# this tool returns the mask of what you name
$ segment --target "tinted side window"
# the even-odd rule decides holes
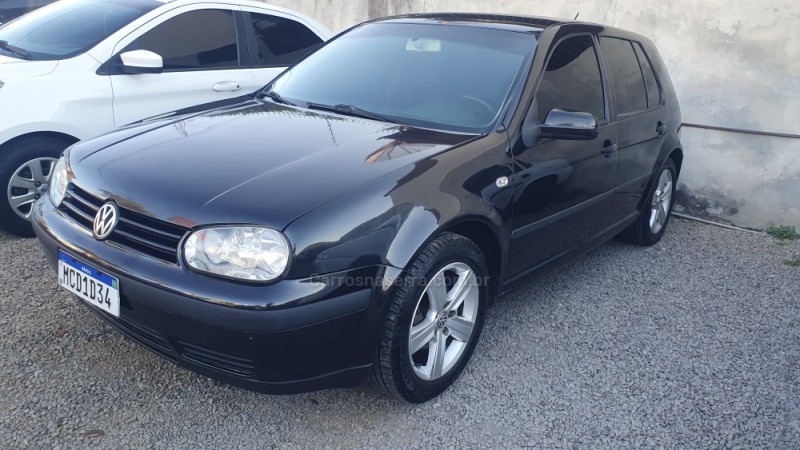
[[[639,43],[635,43],[634,48],[643,72],[647,96],[647,104],[650,109],[659,105],[661,101],[660,89],[653,69],[648,59]]]
[[[544,122],[547,115],[551,110],[557,108],[592,113],[599,119],[605,118],[605,112],[602,81],[596,52],[594,46],[592,37],[588,35],[582,35],[569,38],[557,45],[548,62],[536,96],[539,122]]]
[[[646,91],[642,72],[631,42],[627,40],[603,37],[601,40],[615,91],[616,107],[617,115],[647,110],[647,102]]]
[[[131,47],[153,51],[163,57],[165,71],[173,71],[214,68],[226,68],[239,66],[239,54],[233,12],[225,10],[199,10],[188,12],[172,18],[157,26],[140,37]]]
[[[258,54],[257,66],[286,66],[291,65],[307,54],[322,42],[320,38],[305,26],[293,20],[275,16],[251,13],[250,15],[254,29]]]
[[[5,24],[0,31],[0,40],[7,41],[10,45],[22,48],[32,54],[34,60],[54,60],[65,59],[83,53],[134,20],[159,6],[158,2],[147,3],[133,0],[117,0],[113,2],[101,2],[86,0],[77,0],[68,2],[58,2],[47,8],[37,10],[12,23]],[[9,3],[25,7],[35,3],[25,1],[9,2],[0,0],[0,11]]]

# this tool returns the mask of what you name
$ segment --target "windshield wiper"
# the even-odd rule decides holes
[[[394,123],[399,123],[396,119],[376,113],[365,110],[352,105],[344,104],[328,105],[310,102],[305,106],[310,109],[315,109],[337,113],[345,115],[359,117],[378,121]]]
[[[4,40],[0,40],[0,49],[2,49],[13,53],[23,58],[24,59],[29,60],[33,59],[31,54],[25,50],[10,44]]]
[[[278,103],[280,103],[292,106],[297,106],[297,105],[285,99],[277,92],[273,90],[271,90],[263,94],[267,97]]]

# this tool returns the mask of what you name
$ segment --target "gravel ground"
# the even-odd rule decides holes
[[[182,369],[133,344],[94,317],[70,294],[56,286],[55,275],[46,265],[34,240],[23,240],[0,234],[0,360],[0,448],[93,448],[448,447],[614,448],[625,447],[712,448],[800,448],[800,269],[787,266],[782,261],[800,255],[800,241],[781,243],[765,235],[735,231],[675,219],[661,244],[647,249],[612,241],[556,273],[543,278],[498,301],[492,311],[473,359],[455,386],[428,405],[411,405],[391,400],[370,386],[283,397],[257,394],[230,387]]]

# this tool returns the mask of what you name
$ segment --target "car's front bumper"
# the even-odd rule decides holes
[[[218,279],[189,271],[182,267],[157,261],[106,242],[98,241],[56,209],[46,199],[34,205],[33,226],[50,263],[55,265],[61,250],[119,279],[120,293],[120,317],[116,318],[92,306],[87,307],[130,338],[162,356],[196,372],[252,390],[271,393],[294,393],[328,388],[353,386],[361,382],[369,372],[377,347],[379,332],[391,283],[387,282],[399,274],[396,268],[381,266],[366,267],[342,273],[302,280],[283,280],[270,285],[256,286]]]

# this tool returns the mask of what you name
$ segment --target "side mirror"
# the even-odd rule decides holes
[[[554,109],[548,113],[545,123],[539,126],[539,138],[545,138],[571,140],[590,140],[598,137],[597,122],[595,118],[592,114],[581,112],[568,111],[560,109]]]
[[[124,72],[130,74],[156,74],[163,72],[163,60],[161,56],[153,52],[146,50],[134,50],[119,54],[121,59]]]

